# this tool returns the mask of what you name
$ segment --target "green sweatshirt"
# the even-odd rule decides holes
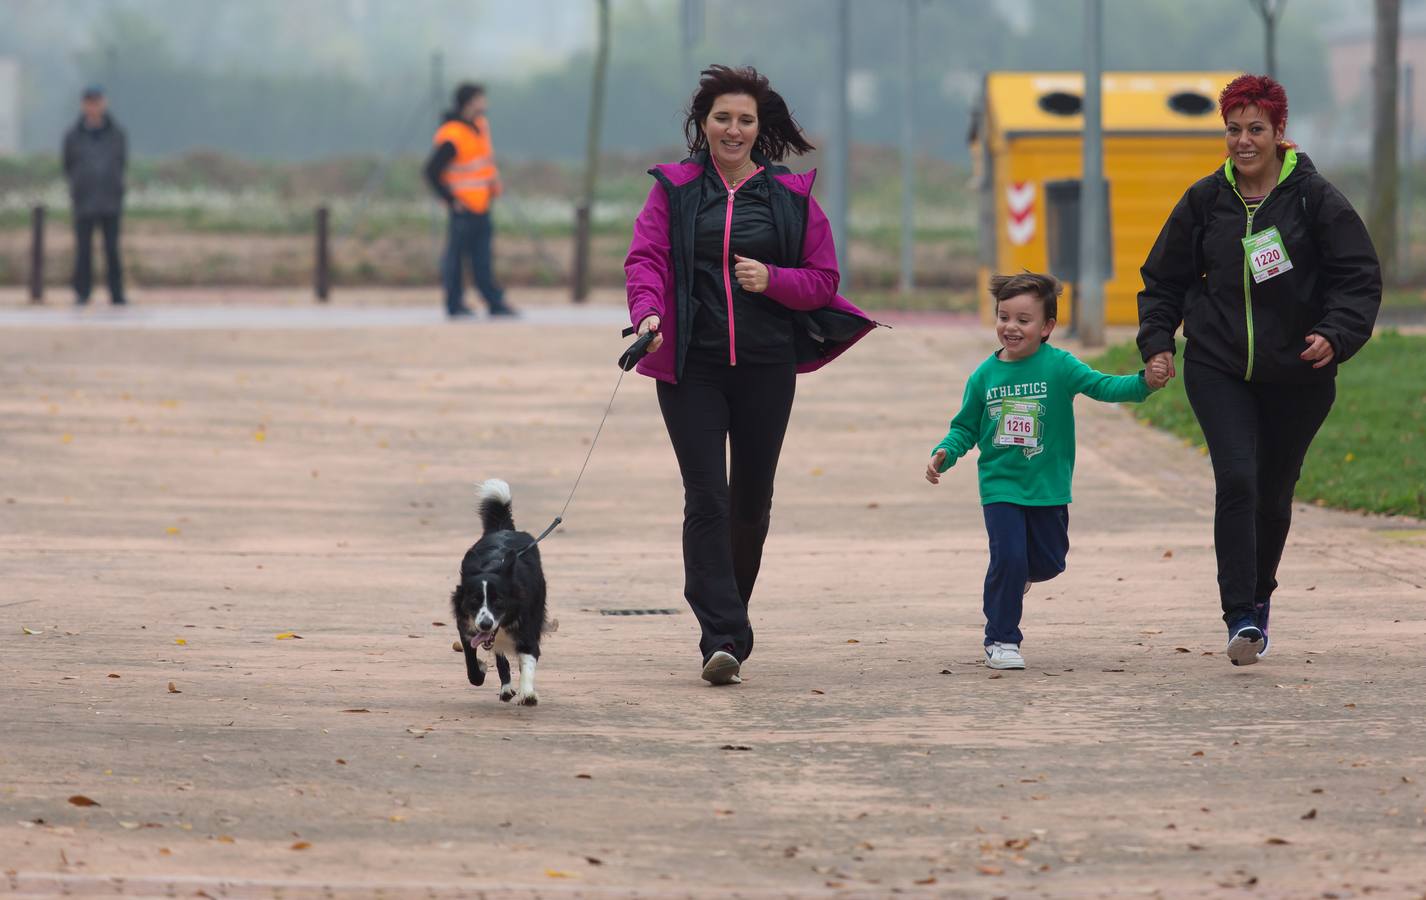
[[[1007,362],[994,353],[977,368],[968,381],[960,410],[951,422],[949,432],[935,449],[948,452],[940,471],[947,470],[974,445],[980,448],[978,471],[982,504],[1005,502],[1028,506],[1052,506],[1070,503],[1075,452],[1074,397],[1081,393],[1102,402],[1142,402],[1151,392],[1142,374],[1115,376],[1098,372],[1068,352],[1043,343],[1030,358]]]

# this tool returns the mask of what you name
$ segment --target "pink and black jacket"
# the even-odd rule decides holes
[[[780,262],[795,261],[794,265],[778,265],[768,259],[769,284],[760,297],[793,311],[797,372],[811,372],[830,362],[877,325],[869,317],[837,293],[839,275],[830,223],[811,195],[816,170],[798,174],[755,158],[764,167],[771,188],[770,201],[781,247]],[[625,266],[631,323],[636,326],[649,315],[660,316],[664,345],[639,363],[638,372],[663,381],[676,382],[682,373],[692,334],[680,325],[693,319],[694,225],[700,198],[698,186],[708,163],[706,150],[681,163],[659,165],[649,170],[656,182],[636,220]],[[728,306],[730,364],[736,365],[737,321],[730,295]],[[724,259],[724,272],[731,271],[731,261]]]

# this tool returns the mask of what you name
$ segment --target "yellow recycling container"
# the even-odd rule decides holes
[[[1078,250],[1078,190],[1082,169],[1082,73],[998,72],[986,75],[969,139],[979,202],[979,289],[981,316],[988,321],[993,313],[986,288],[991,273],[1051,272],[1069,283],[1059,317],[1063,324],[1070,316]],[[1109,324],[1134,324],[1137,320],[1136,296],[1142,285],[1138,271],[1174,204],[1194,181],[1212,172],[1225,159],[1224,130],[1216,96],[1238,72],[1114,72],[1102,77],[1102,122],[1108,222],[1106,317]]]

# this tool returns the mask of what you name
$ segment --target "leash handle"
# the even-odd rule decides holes
[[[640,337],[623,352],[618,361],[619,367],[626,372],[633,369],[643,357],[647,355],[650,346],[658,333],[650,330]]]

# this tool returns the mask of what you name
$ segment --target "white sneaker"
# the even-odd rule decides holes
[[[996,642],[985,647],[986,659],[986,665],[993,669],[1012,669],[1021,670],[1025,669],[1025,661],[1020,652],[1018,644]]]
[[[701,678],[713,685],[741,684],[740,664],[734,655],[720,649],[712,654],[702,670]]]

